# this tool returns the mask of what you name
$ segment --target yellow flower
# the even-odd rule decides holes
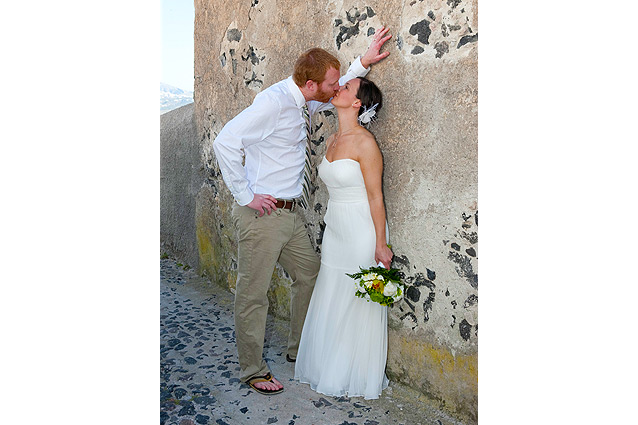
[[[372,287],[376,290],[380,292],[384,291],[383,290],[383,281],[377,279],[373,281]]]

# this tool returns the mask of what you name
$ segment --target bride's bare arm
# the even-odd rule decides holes
[[[391,261],[393,256],[392,252],[387,245],[386,238],[386,215],[383,198],[382,185],[383,161],[381,153],[373,136],[369,133],[363,137],[359,144],[358,157],[357,159],[360,164],[366,188],[372,218],[376,234],[376,238],[375,261],[383,263],[386,268],[390,268]]]

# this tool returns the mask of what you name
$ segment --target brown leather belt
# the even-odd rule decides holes
[[[278,208],[288,209],[292,211],[294,211],[298,202],[295,200],[279,200],[279,198],[275,204],[275,206]]]

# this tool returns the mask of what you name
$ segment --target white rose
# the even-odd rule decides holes
[[[369,273],[362,276],[362,280],[367,281],[371,281],[376,279],[376,274],[374,273]]]
[[[396,302],[403,298],[403,293],[400,294],[393,297],[393,302]]]
[[[386,283],[384,289],[384,293],[383,291],[384,296],[393,296],[396,294],[397,290],[397,285],[391,281]]]

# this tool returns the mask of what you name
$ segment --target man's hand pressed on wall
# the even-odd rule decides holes
[[[367,68],[371,65],[376,63],[388,56],[391,53],[389,52],[380,53],[380,50],[384,43],[392,37],[392,35],[385,35],[390,29],[383,26],[381,28],[377,29],[373,37],[373,40],[370,45],[368,49],[361,59],[361,63],[363,67]]]

